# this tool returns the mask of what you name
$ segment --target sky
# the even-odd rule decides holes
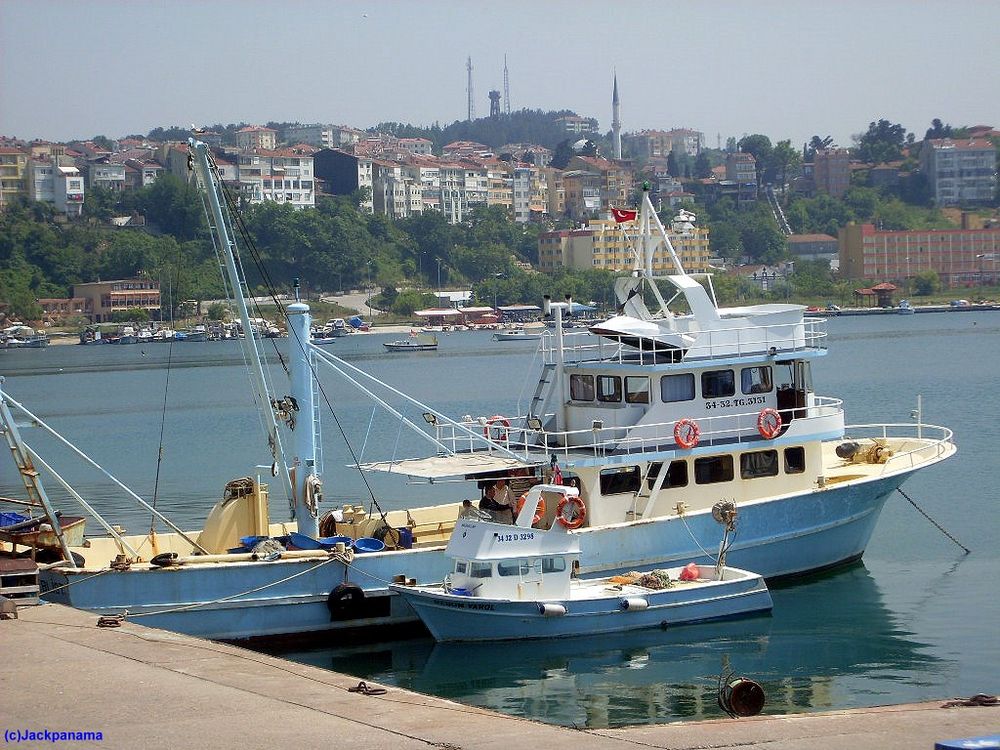
[[[932,2],[861,0],[650,0],[646,3],[581,0],[406,0],[0,0],[0,135],[57,141],[148,132],[154,127],[295,121],[369,127],[383,121],[445,125],[467,117],[466,58],[472,56],[476,114],[489,113],[488,90],[503,90],[504,55],[508,66],[512,109],[570,110],[599,120],[602,132],[610,129],[612,76],[617,71],[623,133],[647,129],[689,128],[703,132],[709,147],[756,132],[799,146],[816,134],[845,147],[874,120],[884,118],[922,136],[934,117],[953,125],[1000,124],[1000,0]]]

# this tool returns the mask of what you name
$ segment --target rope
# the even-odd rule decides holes
[[[944,708],[961,707],[984,706],[994,706],[998,705],[998,696],[990,695],[980,693],[972,696],[966,699],[962,698],[956,698],[945,703],[940,707]]]
[[[327,559],[305,570],[300,571],[285,578],[248,590],[207,602],[198,602],[151,612],[128,614],[129,618],[133,619],[142,617],[166,614],[200,608],[225,602],[250,594],[256,593],[286,582],[316,570],[333,562],[342,562],[346,567],[350,564],[349,560],[334,553]]]
[[[360,681],[357,686],[348,688],[348,692],[362,694],[368,696],[374,696],[383,695],[387,693],[386,689],[378,687],[370,687],[364,681]]]
[[[970,554],[971,550],[963,545],[959,541],[932,518],[911,499],[901,488],[897,487],[897,491],[926,519],[948,538],[963,550],[965,554]]]

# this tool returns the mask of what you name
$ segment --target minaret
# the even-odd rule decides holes
[[[613,96],[612,103],[613,113],[612,126],[614,149],[614,159],[622,159],[621,135],[620,106],[617,82],[617,76],[615,71],[614,78]]]

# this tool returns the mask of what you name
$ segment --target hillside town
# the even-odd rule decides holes
[[[893,303],[891,291],[916,288],[916,278],[933,273],[940,289],[995,285],[1000,254],[1000,223],[997,218],[997,155],[1000,131],[985,125],[955,128],[936,122],[922,142],[881,120],[851,149],[816,136],[799,151],[783,140],[774,147],[765,135],[746,136],[709,148],[704,133],[687,128],[623,132],[617,77],[611,97],[611,130],[602,135],[598,119],[550,112],[549,120],[561,139],[554,144],[518,142],[493,145],[465,139],[436,144],[430,139],[333,124],[241,125],[219,132],[197,127],[192,134],[209,145],[225,183],[246,207],[269,205],[310,212],[327,196],[349,197],[362,215],[381,216],[395,223],[434,213],[454,227],[468,226],[481,208],[494,209],[516,225],[533,230],[537,247],[516,260],[522,269],[551,275],[566,269],[623,272],[632,268],[627,219],[618,210],[636,206],[641,189],[647,189],[670,230],[672,241],[688,272],[734,274],[764,294],[791,278],[799,261],[820,262],[839,278],[858,281],[854,294],[860,304]],[[62,224],[89,221],[86,208],[96,195],[116,202],[156,184],[165,174],[190,181],[188,144],[180,138],[156,139],[149,137],[105,138],[63,143],[0,137],[0,211],[18,205],[47,204]],[[906,198],[919,190],[924,204],[939,211],[943,225],[925,229],[897,229],[878,219],[829,223],[830,232],[811,231],[787,211],[792,200],[827,198],[841,201],[854,186]],[[93,324],[109,321],[124,310],[143,309],[158,317],[160,282],[138,267],[133,279],[78,278],[64,297],[36,296],[44,325],[80,316]],[[769,252],[754,250],[745,235],[726,242],[703,212],[721,207],[738,212],[761,212],[774,238]],[[115,229],[158,233],[138,210],[103,219]],[[490,91],[490,117],[469,124],[499,122],[512,115],[501,111],[499,92]],[[431,282],[436,259],[439,291],[444,253],[436,253],[417,272]],[[452,263],[445,278],[472,285],[480,279],[458,273]],[[337,268],[341,288],[345,274],[359,279],[359,270]],[[366,268],[369,299],[374,290],[371,259]],[[654,258],[654,270],[668,270],[670,258]],[[380,287],[393,280],[376,278]]]

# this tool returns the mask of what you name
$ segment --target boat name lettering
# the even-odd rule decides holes
[[[738,407],[749,406],[766,403],[766,398],[763,396],[753,396],[745,398],[717,399],[705,402],[705,406],[706,410],[722,408]]]
[[[529,540],[533,540],[536,535],[532,532],[525,532],[523,533],[504,534],[500,533],[495,535],[496,541],[501,542],[509,542]]]
[[[445,601],[441,603],[445,606],[453,608],[475,610],[494,611],[495,608],[493,604],[489,603],[463,602],[453,601]]]

